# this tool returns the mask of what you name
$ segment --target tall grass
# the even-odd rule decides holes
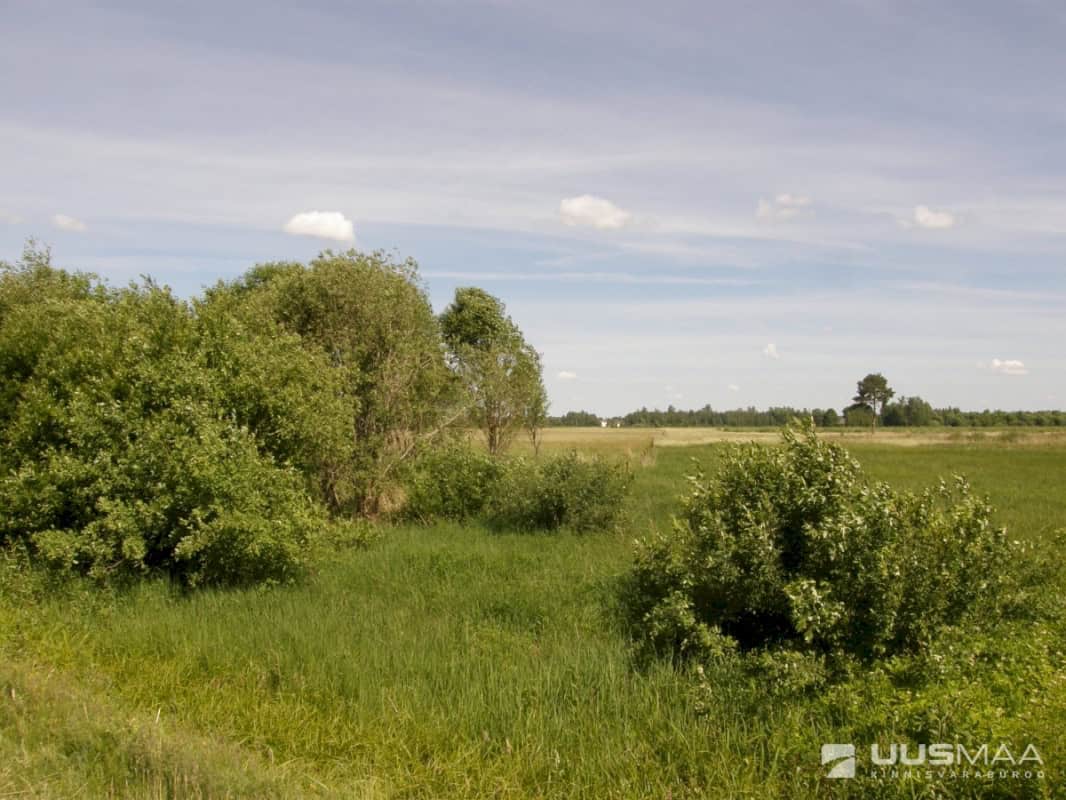
[[[712,463],[716,446],[657,450],[655,464],[637,472],[633,524],[627,535],[503,535],[474,526],[398,527],[370,550],[346,553],[326,563],[307,584],[284,588],[184,593],[160,582],[110,596],[77,590],[41,595],[31,604],[7,591],[0,602],[0,659],[8,665],[0,676],[0,795],[26,790],[29,796],[91,796],[554,797],[801,797],[861,795],[870,789],[824,781],[817,750],[821,742],[914,735],[915,692],[882,683],[851,687],[840,700],[790,695],[737,674],[708,674],[704,688],[666,663],[635,664],[614,610],[616,581],[629,564],[631,535],[668,522],[693,456]],[[926,483],[943,473],[962,469],[1000,510],[1001,520],[1019,536],[1044,541],[1066,521],[1066,451],[965,447],[897,448],[872,445],[853,451],[872,473],[903,487]],[[974,665],[970,685],[940,686],[927,704],[930,713],[978,707],[978,718],[958,717],[957,724],[999,735],[1032,737],[1044,753],[1049,778],[1036,786],[1002,786],[1003,795],[1053,796],[1066,766],[1059,721],[1066,717],[1066,688],[1060,654],[1057,677],[1034,669],[1030,690],[1018,692],[1027,664]],[[1018,648],[1052,646],[1031,632],[1018,629]],[[898,796],[935,796],[919,783],[897,787]],[[966,785],[964,796],[993,796],[1000,788]],[[1046,634],[1061,647],[1066,638],[1060,627]]]

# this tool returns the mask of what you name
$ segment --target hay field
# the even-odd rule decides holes
[[[576,427],[551,427],[544,430],[542,447],[549,450],[575,449],[602,452],[637,452],[647,448],[678,447],[734,442],[758,442],[771,443],[780,439],[777,428],[737,429],[702,427],[655,428],[626,427],[618,428]],[[936,445],[964,445],[968,444],[1037,447],[1066,446],[1066,428],[990,428],[986,429],[952,428],[880,428],[872,434],[868,429],[842,428],[820,429],[818,435],[846,446],[883,445],[910,447]],[[515,450],[523,451],[529,449],[528,440],[519,437],[513,445]]]

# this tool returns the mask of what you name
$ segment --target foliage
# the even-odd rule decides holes
[[[823,411],[815,410],[812,413],[812,418],[816,426],[823,427],[832,427],[840,424],[840,414],[834,409],[830,408]]]
[[[192,301],[198,340],[198,355],[217,389],[220,405],[238,425],[254,432],[259,448],[277,462],[296,467],[306,478],[308,489],[326,503],[337,498],[337,478],[351,452],[354,431],[349,399],[338,374],[324,353],[304,346],[302,338],[286,330],[236,294],[217,287],[204,298]]]
[[[614,529],[622,518],[632,476],[626,462],[584,458],[575,452],[541,459],[516,458],[502,459],[474,449],[464,441],[455,439],[425,450],[406,472],[404,517],[424,524],[442,520],[463,521],[482,519],[498,529],[523,531],[567,529],[580,532]]]
[[[444,358],[439,327],[427,297],[417,278],[417,265],[412,261],[395,262],[381,252],[365,254],[354,251],[343,253],[324,252],[307,266],[289,263],[259,265],[234,284],[216,287],[209,295],[209,301],[216,301],[220,295],[234,294],[250,305],[252,318],[273,320],[283,329],[299,336],[307,348],[325,360],[336,374],[347,403],[346,415],[351,437],[344,461],[330,459],[324,479],[333,509],[373,513],[394,471],[451,421],[454,386]]]
[[[889,387],[886,378],[880,373],[870,373],[857,383],[857,390],[853,401],[857,404],[868,407],[873,413],[871,426],[875,426],[878,418],[885,405],[895,394],[894,390]]]
[[[886,404],[882,413],[882,421],[885,426],[917,426],[922,427],[934,424],[935,420],[935,413],[930,404],[921,398],[916,396],[909,397],[901,396],[897,401]]]
[[[453,301],[440,317],[442,334],[446,342],[453,348],[468,347],[483,350],[489,350],[507,342],[514,334],[514,324],[506,314],[505,306],[498,298],[481,289],[473,287],[462,287],[456,289]]]
[[[812,416],[819,428],[838,424],[840,413],[834,409],[801,409],[786,407],[773,407],[763,410],[752,407],[727,410],[718,410],[706,405],[700,409],[683,410],[671,406],[665,410],[643,408],[629,413],[619,419],[622,425],[636,427],[780,427],[793,418]],[[1066,411],[1056,410],[1032,411],[1005,411],[1001,410],[963,411],[957,408],[933,408],[929,417],[916,404],[926,402],[916,398],[906,398],[907,403],[916,413],[902,424],[913,426],[938,425],[962,427],[1033,426],[1066,426]],[[870,427],[873,412],[864,404],[855,404],[843,412],[854,420],[849,425]],[[582,415],[587,412],[572,412],[562,417],[551,417],[549,425],[599,425],[598,418],[590,414],[578,420],[570,415]],[[885,414],[893,413],[896,403],[889,403],[884,410]]]
[[[841,447],[819,441],[810,425],[795,424],[783,432],[784,447],[737,446],[727,449],[718,472],[710,478],[699,472],[690,478],[691,491],[671,531],[644,540],[639,547],[631,583],[630,613],[646,649],[708,659],[734,648],[782,649],[815,654],[844,654],[867,660],[926,649],[942,627],[953,624],[979,604],[993,604],[1009,578],[1010,545],[1003,530],[991,525],[991,509],[960,479],[920,493],[898,493],[884,484],[869,484],[858,465]]]
[[[563,528],[581,532],[613,529],[623,517],[625,500],[632,476],[627,463],[597,458],[587,460],[574,451],[561,456],[535,461],[519,458],[508,463],[491,501],[489,511],[492,523],[499,528],[519,530],[552,530]]]
[[[844,409],[844,420],[846,425],[850,427],[869,427],[875,424],[876,416],[872,409],[867,405],[860,403],[856,403]]]
[[[496,493],[503,466],[499,460],[482,451],[477,451],[464,441],[455,439],[425,450],[410,467],[405,485],[406,501],[402,512],[406,518],[426,523],[442,520],[464,521],[481,516],[487,504]]]
[[[543,438],[543,431],[547,425],[549,404],[546,391],[540,378],[535,381],[531,380],[527,382],[527,394],[522,415],[522,424],[535,456],[539,456]],[[537,359],[539,363],[539,353]]]
[[[543,383],[540,356],[525,340],[515,323],[507,316],[502,302],[483,290],[468,287],[457,289],[452,304],[441,314],[440,321],[444,340],[449,350],[453,369],[469,395],[471,423],[483,432],[490,454],[500,453],[519,429],[525,428],[530,434],[534,447],[538,446],[538,433],[546,418],[547,398]]]
[[[561,416],[548,418],[548,424],[552,426],[571,427],[600,427],[601,423],[600,417],[590,412],[584,411],[571,411]]]
[[[150,282],[110,291],[86,275],[70,275],[49,266],[47,253],[31,252],[18,267],[6,267],[0,277],[0,366],[6,377],[0,416],[0,543],[20,543],[47,562],[104,580],[158,569],[194,584],[291,579],[305,564],[307,546],[323,518],[307,494],[299,469],[299,435],[286,429],[296,413],[314,414],[330,407],[314,400],[316,364],[301,361],[305,353],[286,339],[261,339],[255,346],[267,365],[296,360],[283,374],[243,375],[239,386],[218,367],[218,360],[248,361],[241,338],[206,333],[190,307]],[[289,392],[270,383],[295,374],[309,380]],[[305,418],[294,427],[309,427]]]
[[[806,416],[808,411],[787,407],[772,407],[766,410],[760,410],[753,407],[728,410],[715,410],[709,404],[699,409],[686,410],[675,408],[672,404],[665,410],[643,408],[629,413],[620,419],[624,426],[651,427],[734,427],[781,426],[797,416]]]

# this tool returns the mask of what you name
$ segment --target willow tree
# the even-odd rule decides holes
[[[520,330],[507,314],[503,302],[480,288],[457,288],[452,304],[440,316],[441,329],[454,372],[468,394],[468,420],[484,434],[489,453],[499,454],[519,430],[527,429],[536,447],[537,432],[546,418],[547,398],[543,382],[540,355],[525,340]]]
[[[322,354],[338,375],[352,424],[347,458],[333,466],[337,473],[329,476],[333,505],[373,513],[395,468],[417,450],[418,444],[435,435],[455,417],[455,383],[445,358],[438,322],[419,279],[414,260],[397,261],[380,252],[362,253],[353,250],[344,253],[324,252],[306,266],[296,263],[261,264],[227,289],[245,296],[256,312],[299,336],[306,346]]]

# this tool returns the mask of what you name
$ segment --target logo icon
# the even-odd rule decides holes
[[[854,778],[856,769],[855,748],[854,744],[823,744],[821,750],[821,765],[834,764],[828,773],[826,777],[835,779],[842,778]]]

